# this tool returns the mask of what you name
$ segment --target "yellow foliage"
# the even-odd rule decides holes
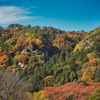
[[[81,51],[82,47],[81,48],[82,42],[82,41],[77,44],[76,45],[73,52],[76,52],[78,48],[79,51]]]
[[[34,96],[34,100],[39,100],[39,96],[40,96],[39,92],[36,92],[32,95]]]
[[[13,43],[17,40],[13,38],[10,39],[6,40],[4,43],[4,44],[13,45]]]
[[[92,81],[94,71],[93,70],[89,70],[87,68],[83,73],[82,79],[80,80],[85,81]]]
[[[53,76],[48,76],[43,79],[43,80],[48,83],[48,82],[52,80]]]
[[[32,95],[34,95],[34,100],[49,100],[45,98],[44,95],[44,91],[38,91],[40,92],[36,92]]]
[[[27,33],[24,35],[33,37],[33,34],[31,33]]]
[[[88,60],[89,59],[93,58],[95,54],[93,53],[88,53],[87,56]]]
[[[93,71],[97,70],[96,69],[96,66],[92,66],[91,69]]]
[[[30,55],[30,53],[28,52],[21,52],[21,55]]]
[[[38,39],[36,39],[36,43],[39,47],[42,43],[42,41]]]
[[[29,93],[27,93],[28,97],[26,100],[49,100],[47,99],[46,99],[44,95],[44,91],[41,91],[33,93],[33,95]]]
[[[1,34],[2,37],[6,35],[2,34]]]
[[[9,45],[9,50],[13,47],[14,47],[15,42],[16,44],[16,39],[12,38],[7,40],[4,42],[4,44]]]

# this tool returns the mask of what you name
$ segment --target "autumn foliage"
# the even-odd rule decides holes
[[[86,100],[86,98],[87,98],[91,95],[92,95],[95,88],[100,88],[100,83],[95,83],[89,82],[87,86],[84,86],[81,82],[80,84],[73,82],[71,82],[64,85],[59,87],[54,88],[56,87],[46,87],[42,90],[45,92],[45,97],[49,99],[47,100]]]
[[[29,100],[86,100],[86,98],[93,94],[94,89],[96,88],[100,88],[100,83],[96,83],[96,82],[100,82],[100,33],[100,27],[88,32],[83,31],[62,31],[62,30],[51,27],[42,27],[42,28],[38,26],[31,27],[30,25],[26,26],[21,25],[17,24],[12,24],[5,28],[0,28],[0,70],[4,70],[10,73],[11,71],[16,72],[19,70],[21,74],[21,77],[25,78],[27,83],[28,78],[32,85],[29,89],[29,94],[28,92]],[[88,86],[84,86],[83,83],[86,85]],[[77,82],[79,83],[74,83]]]
[[[3,51],[2,53],[2,48],[0,46],[0,68],[5,67],[6,67],[6,66],[8,62],[9,58]]]

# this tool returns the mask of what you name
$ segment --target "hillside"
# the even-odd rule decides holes
[[[92,95],[95,88],[100,88],[100,86],[96,85],[99,84],[100,80],[100,27],[96,28],[93,30],[88,32],[82,31],[68,31],[68,32],[58,29],[51,27],[42,27],[42,28],[38,26],[31,27],[30,25],[26,26],[21,25],[17,24],[11,24],[6,28],[4,28],[0,27],[0,70],[10,73],[12,71],[16,73],[20,71],[21,77],[25,79],[25,82],[29,81],[31,84],[31,86],[28,91],[30,93],[38,92],[42,90],[46,92],[48,97],[49,93],[48,91],[54,92],[51,96],[57,100],[66,100],[64,96],[65,94],[69,94],[69,96],[75,94],[74,98],[79,98],[79,100],[85,100],[88,96]],[[58,99],[57,98],[57,93],[55,93],[54,90],[57,91],[61,90],[58,93],[64,94],[62,96],[58,95]],[[84,96],[85,99],[80,99],[83,98],[83,94],[88,93],[86,92],[91,93],[87,96]],[[89,85],[87,86],[81,86],[82,83],[87,84]],[[83,90],[84,88],[84,93],[81,94],[80,90]],[[71,86],[72,87],[77,87],[76,90],[75,89],[75,88],[72,90]],[[65,87],[67,87],[69,91],[67,91]],[[48,90],[49,87],[53,87],[49,90]],[[76,97],[79,93],[80,96]],[[89,90],[88,92],[88,88],[92,88]],[[73,99],[69,99],[67,100],[72,100]],[[44,87],[48,87],[48,88],[44,88]],[[79,91],[75,92],[77,90]],[[72,82],[77,82],[75,83]],[[70,91],[69,93],[67,92]]]
[[[87,85],[85,85],[81,83],[80,84],[75,82],[70,82],[66,84],[62,86],[61,86],[54,88],[56,87],[45,87],[42,91],[32,94],[34,95],[28,94],[28,98],[29,96],[31,100],[33,97],[33,100],[99,100],[100,98],[100,83],[89,82]]]
[[[87,86],[82,85],[84,84],[73,83],[75,82],[72,82],[68,83],[62,86],[56,88],[50,87],[45,87],[44,90],[45,94],[44,94],[46,98],[50,99],[48,100],[54,100],[52,99],[59,100],[86,100],[90,95],[94,95],[93,94],[94,89],[99,88],[99,92],[100,90],[100,84],[98,83],[87,83],[89,84]]]

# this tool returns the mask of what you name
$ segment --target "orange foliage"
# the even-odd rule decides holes
[[[0,47],[0,54],[2,51],[2,47]]]
[[[15,31],[14,27],[13,29],[12,27],[11,31],[10,31],[13,36],[15,32]]]
[[[9,53],[13,53],[17,51],[18,50],[18,46],[16,44],[13,48],[12,46],[11,52],[10,50]]]
[[[62,86],[58,87],[54,88],[56,87],[45,87],[43,90],[45,94],[45,97],[49,99],[50,100],[68,100],[66,99],[71,100],[73,99],[74,100],[86,100],[86,98],[93,94],[94,89],[96,88],[100,88],[100,87],[99,83],[90,83],[89,81],[88,86],[81,85],[83,84],[81,82],[80,84],[73,82],[69,82],[71,83],[68,83]]]
[[[25,55],[19,55],[19,56],[15,58],[15,62],[17,60],[19,62],[23,62],[23,63],[27,62],[27,61],[29,58],[29,56]]]
[[[59,37],[57,38],[61,40],[64,38],[61,36]]]
[[[4,67],[4,65],[5,67],[7,63],[9,59],[9,58],[5,53],[1,52],[0,55],[0,68]]]
[[[37,38],[36,39],[36,43],[39,47],[42,43],[42,41]]]
[[[18,47],[23,47],[27,45],[27,42],[25,38],[22,38],[18,39],[17,43]]]
[[[7,66],[6,71],[12,71],[11,67],[13,66],[9,67],[8,68]]]
[[[83,65],[87,66],[91,64],[94,65],[96,65],[96,59],[95,58],[91,58],[93,59],[88,61],[90,62],[88,62]]]

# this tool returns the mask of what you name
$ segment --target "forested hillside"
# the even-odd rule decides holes
[[[62,31],[62,30],[51,27],[42,27],[42,28],[38,26],[31,27],[31,25],[23,26],[24,25],[15,24],[11,24],[6,28],[4,28],[0,27],[0,69],[2,74],[16,73],[20,73],[20,79],[24,79],[24,84],[28,81],[30,85],[23,95],[24,96],[26,96],[27,100],[86,100],[88,97],[88,100],[100,100],[100,46],[100,27],[94,29],[94,30],[87,32],[83,31]],[[6,100],[22,100],[22,98],[20,99],[16,98],[16,99],[13,98],[13,93],[9,94],[9,99],[4,99]],[[1,100],[3,100],[3,93],[1,88],[0,93]],[[2,84],[2,75],[1,74],[0,78],[1,86]],[[93,94],[93,90],[94,91],[97,90],[95,94]],[[90,95],[86,95],[87,92]],[[76,89],[74,88],[77,87]]]

